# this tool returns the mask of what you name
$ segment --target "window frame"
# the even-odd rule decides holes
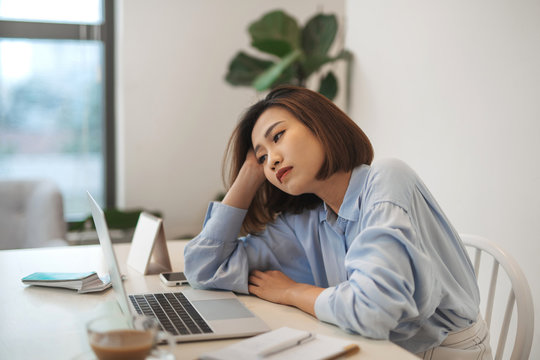
[[[102,179],[104,187],[106,207],[113,209],[116,205],[116,162],[115,139],[115,47],[115,23],[114,18],[115,0],[103,0],[103,24],[64,23],[33,21],[24,21],[0,19],[0,38],[41,39],[59,40],[102,41],[104,50],[103,78],[105,78],[103,96],[103,143],[104,179]]]

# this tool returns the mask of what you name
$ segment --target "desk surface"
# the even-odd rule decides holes
[[[0,359],[73,359],[83,353],[90,351],[85,332],[85,323],[102,312],[116,301],[112,289],[101,293],[79,294],[73,290],[22,285],[21,278],[31,273],[39,271],[67,272],[96,271],[102,275],[106,270],[100,247],[96,245],[82,246],[0,251]],[[271,303],[252,296],[239,295],[240,300],[253,312],[259,316],[273,329],[286,326],[350,340],[359,344],[361,351],[355,356],[346,359],[416,359],[416,357],[390,342],[371,340],[345,333],[337,327],[320,321],[295,308]],[[127,293],[162,292],[179,290],[162,284],[157,275],[143,276],[127,266],[126,261],[129,250],[129,244],[116,244],[115,248],[122,273],[128,277],[125,283]],[[200,354],[237,342],[237,339],[175,344],[175,354],[177,359],[196,359]],[[169,241],[168,246],[174,271],[183,270],[183,253],[184,241]]]

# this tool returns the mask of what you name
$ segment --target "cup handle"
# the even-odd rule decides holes
[[[156,336],[156,344],[153,349],[151,355],[149,359],[154,360],[176,360],[174,353],[174,347],[176,343],[172,336],[168,333],[164,331],[159,331]],[[165,350],[164,348],[160,348],[157,344],[163,344],[166,343]]]

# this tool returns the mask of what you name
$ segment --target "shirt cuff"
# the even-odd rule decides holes
[[[316,317],[320,320],[326,322],[333,324],[337,324],[337,320],[331,306],[331,299],[334,295],[335,287],[329,287],[324,290],[320,293],[315,302],[314,308]]]
[[[243,221],[248,210],[233,207],[217,202],[211,202],[209,205],[204,223],[203,230],[205,236],[214,239],[236,239],[240,232]]]

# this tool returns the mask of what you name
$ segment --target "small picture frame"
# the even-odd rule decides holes
[[[143,211],[140,215],[133,237],[130,250],[127,261],[127,264],[134,269],[144,275],[157,274],[163,272],[168,272],[172,271],[171,264],[166,242],[162,219]]]

